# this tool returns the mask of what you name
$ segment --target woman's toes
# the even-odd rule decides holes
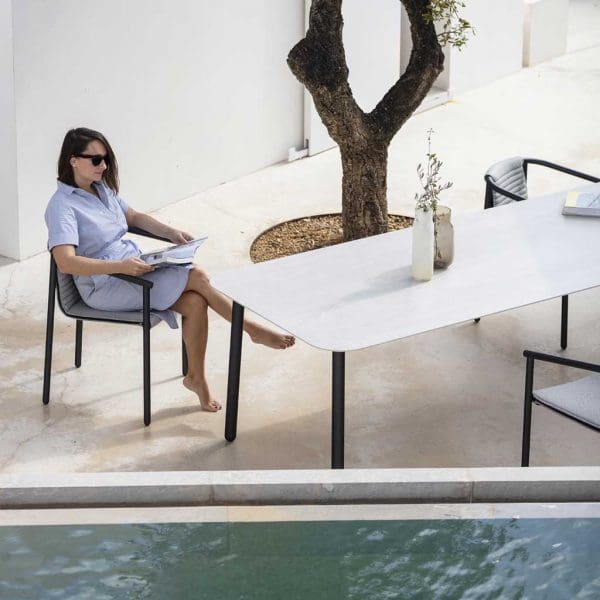
[[[251,336],[252,341],[275,349],[284,349],[294,344],[293,336],[284,335],[267,329],[257,331],[257,332]]]
[[[209,412],[218,412],[222,408],[220,404],[216,401],[211,399],[207,403],[201,402],[202,409]]]

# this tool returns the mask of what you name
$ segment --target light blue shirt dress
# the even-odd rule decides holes
[[[48,249],[64,244],[75,246],[76,255],[95,259],[120,260],[141,255],[141,249],[131,240],[122,238],[129,231],[125,216],[129,205],[102,182],[93,184],[98,193],[98,197],[80,188],[76,188],[59,181],[57,190],[50,200],[45,213],[45,218],[49,233]],[[75,276],[74,282],[84,302],[89,306],[96,309],[118,311],[143,309],[142,287],[108,275]],[[151,309],[172,327],[178,327],[174,313],[167,309],[174,304],[184,291],[188,280],[188,272],[191,267],[187,265],[160,268],[141,277],[154,283],[150,293]]]

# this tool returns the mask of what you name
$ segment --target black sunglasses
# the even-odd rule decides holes
[[[96,154],[98,155],[80,154],[76,154],[75,156],[83,158],[90,159],[94,166],[99,166],[103,160],[108,166],[109,160],[109,155],[104,155]]]

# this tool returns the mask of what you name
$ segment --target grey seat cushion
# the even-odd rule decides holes
[[[512,157],[496,163],[487,170],[486,175],[490,177],[494,184],[503,189],[524,199],[527,199],[527,184],[523,164],[523,159],[520,157]],[[495,191],[492,191],[493,205],[496,206],[507,204],[513,202],[514,200]]]
[[[143,311],[110,311],[98,310],[90,307],[84,303],[74,283],[72,276],[62,273],[57,268],[58,290],[61,308],[66,315],[74,318],[91,319],[100,319],[106,321],[125,322],[139,324],[143,323]],[[161,322],[162,318],[159,314],[151,312],[150,317],[150,326],[153,327]]]
[[[107,311],[94,309],[87,306],[81,299],[69,308],[69,310],[64,313],[73,318],[94,319],[99,319],[109,321],[133,323],[142,325],[143,319],[143,311]],[[161,322],[161,316],[151,312],[150,317],[150,326],[153,327]]]
[[[555,386],[534,391],[532,396],[539,402],[577,419],[595,428],[600,430],[600,374],[593,374],[578,380]]]

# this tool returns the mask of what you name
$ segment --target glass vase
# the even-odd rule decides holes
[[[451,220],[451,209],[447,206],[438,206],[434,214],[434,263],[433,265],[435,269],[445,269],[452,263],[454,256],[454,232]]]
[[[417,209],[415,212],[415,218],[412,228],[412,277],[416,280],[423,281],[427,281],[431,279],[433,275],[434,249],[434,235],[433,210]]]

